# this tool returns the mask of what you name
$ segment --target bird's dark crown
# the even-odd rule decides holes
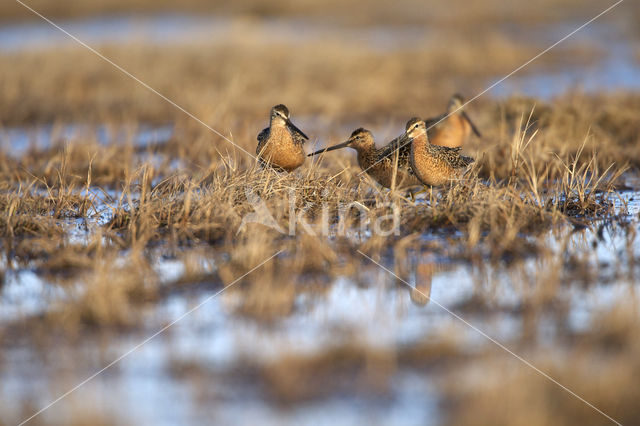
[[[414,117],[409,120],[406,125],[405,130],[407,130],[407,131],[411,128],[416,124],[422,121],[423,120],[417,117]]]
[[[287,107],[283,104],[277,104],[279,105],[275,105],[272,109],[272,112],[279,112],[286,116],[287,117],[289,117],[289,111]]]
[[[361,127],[353,131],[351,135],[350,134],[350,138],[352,138],[358,135],[366,133],[368,133],[370,132],[366,129]]]

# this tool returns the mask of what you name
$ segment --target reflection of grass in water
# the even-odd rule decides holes
[[[595,326],[587,335],[574,337],[572,345],[566,350],[546,350],[542,348],[527,351],[527,358],[548,374],[622,424],[633,423],[640,414],[636,401],[640,395],[635,384],[640,370],[638,354],[640,349],[633,335],[638,332],[637,307],[621,301],[621,305],[601,313],[594,321]],[[444,386],[455,402],[451,410],[453,422],[463,424],[484,424],[487,418],[498,424],[532,424],[571,423],[578,421],[596,424],[610,424],[611,422],[554,384],[525,369],[520,368],[508,355],[489,351],[483,362],[483,375],[470,380],[471,374],[464,368]],[[494,402],[498,399],[502,402],[499,406]]]

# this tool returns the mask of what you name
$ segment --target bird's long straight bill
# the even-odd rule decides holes
[[[316,151],[312,153],[308,154],[308,156],[312,156],[326,152],[346,147],[352,142],[349,140],[342,143],[323,149]]]
[[[291,127],[292,129],[301,134],[304,138],[308,140],[309,139],[307,135],[303,132],[289,120],[287,120],[287,125]]]
[[[479,137],[482,137],[481,133],[479,131],[473,122],[470,118],[465,111],[461,111],[461,114],[466,121],[468,122],[471,127],[472,131]]]

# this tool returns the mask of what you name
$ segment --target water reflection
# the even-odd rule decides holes
[[[430,299],[432,282],[433,275],[437,269],[437,265],[433,262],[425,263],[419,264],[416,270],[416,277],[415,282],[410,291],[410,298],[412,302],[419,306],[426,306]]]
[[[77,124],[55,125],[48,125],[32,128],[16,127],[0,128],[0,149],[15,158],[20,158],[29,150],[46,150],[62,142],[81,140],[94,141],[103,146],[132,144],[136,148],[141,149],[152,145],[163,144],[170,140],[173,135],[174,129],[171,125],[157,127],[145,126],[139,126],[135,129],[121,127],[117,128],[102,125],[93,127],[85,124]]]
[[[503,342],[523,334],[523,327],[516,309],[527,297],[529,287],[523,277],[533,277],[533,285],[540,286],[536,273],[550,268],[550,260],[526,260],[523,268],[514,270],[489,266],[485,286],[492,289],[490,299],[495,311],[490,316],[483,311],[460,311],[466,302],[478,296],[477,271],[468,265],[443,262],[432,253],[422,253],[406,263],[406,277],[411,287],[390,285],[394,280],[390,274],[371,268],[367,286],[343,277],[329,286],[326,293],[310,294],[304,309],[297,309],[275,324],[266,325],[240,314],[236,308],[244,293],[231,291],[211,301],[122,362],[117,369],[84,388],[83,395],[101,395],[97,408],[126,407],[127,421],[139,423],[162,423],[169,419],[174,421],[235,418],[247,422],[265,418],[274,423],[306,421],[320,415],[335,417],[347,412],[347,404],[364,404],[372,411],[396,424],[411,424],[410,419],[436,419],[440,396],[429,380],[418,378],[420,373],[399,366],[390,391],[395,397],[383,405],[356,394],[322,398],[284,410],[270,402],[268,396],[256,390],[254,381],[239,373],[294,353],[313,356],[340,342],[361,341],[373,348],[388,349],[436,342],[455,329],[461,336],[459,351],[490,343],[429,301],[430,297],[462,315],[476,326]],[[55,384],[64,377],[63,383],[75,383],[127,350],[171,320],[179,317],[204,300],[217,288],[213,282],[192,292],[173,293],[144,314],[144,332],[112,336],[105,353],[98,350],[99,343],[89,338],[72,347],[63,347],[47,355],[47,365],[32,361],[41,356],[38,349],[28,344],[4,348],[0,374],[0,399],[14,405],[20,398],[41,405],[55,395],[42,391],[47,389],[64,391],[66,387]],[[566,285],[556,297],[568,303],[568,323],[575,332],[590,327],[593,313],[628,296],[629,283],[621,280],[614,285],[597,282],[590,287]],[[577,256],[594,253],[590,242],[598,228],[574,233],[550,233],[549,239],[576,241],[565,247]],[[168,281],[177,281],[187,269],[180,259],[157,260],[154,268]],[[627,245],[627,237],[622,233],[603,231],[602,250],[611,255]],[[18,282],[3,286],[3,303],[10,303],[18,298],[39,301],[42,283],[32,298],[16,293]],[[558,324],[550,316],[540,323],[546,338],[554,342]],[[52,411],[46,418],[56,422],[69,406]],[[20,420],[14,411],[5,411],[11,420]],[[409,406],[416,417],[403,416]],[[33,373],[40,378],[35,381],[24,380]],[[70,370],[69,355],[78,360]],[[194,391],[208,403],[200,405]],[[194,371],[196,379],[179,371]],[[247,406],[255,408],[256,412],[245,412]],[[9,312],[4,304],[0,312]],[[236,381],[228,377],[234,371]],[[170,413],[159,407],[171,407]],[[29,293],[29,284],[22,288]]]

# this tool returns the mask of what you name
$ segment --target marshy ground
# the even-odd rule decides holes
[[[524,359],[621,424],[635,424],[640,418],[639,268],[640,172],[640,57],[639,6],[626,1],[466,107],[483,134],[463,149],[477,160],[472,172],[460,184],[422,195],[415,202],[401,192],[384,190],[358,169],[348,149],[314,158],[290,175],[263,170],[242,149],[254,154],[257,134],[267,123],[269,107],[281,102],[289,106],[294,120],[310,138],[308,152],[344,140],[357,126],[371,128],[379,145],[400,134],[408,117],[440,115],[455,91],[473,97],[609,6],[598,1],[514,2],[511,9],[494,0],[475,7],[453,0],[428,6],[409,0],[393,6],[384,2],[265,3],[248,0],[222,7],[196,0],[181,3],[141,1],[25,2],[232,141],[238,148],[16,3],[0,5],[0,335],[0,425],[20,423],[133,348],[130,354],[31,420],[28,424],[174,424],[178,423],[353,424],[609,424],[611,420],[524,363]],[[250,222],[261,210],[270,213],[270,226]]]

